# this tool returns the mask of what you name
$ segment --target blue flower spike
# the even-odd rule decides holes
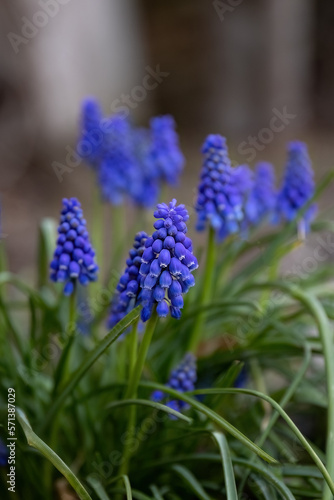
[[[179,142],[178,135],[175,129],[175,122],[172,116],[168,115],[163,115],[151,119],[150,124],[151,137],[152,143],[150,151],[150,160],[154,167],[156,174],[155,174],[159,179],[163,180],[172,185],[176,185],[183,168],[185,160],[183,155],[179,147]]]
[[[134,153],[132,131],[129,121],[117,115],[104,121],[105,143],[105,151],[100,166],[98,174],[98,181],[100,186],[103,199],[108,202],[114,205],[119,205],[123,203],[126,196],[134,197],[137,192],[137,186],[140,179],[140,170],[136,159]]]
[[[104,138],[101,126],[103,115],[102,110],[98,102],[95,98],[87,98],[82,102],[81,113],[80,135],[77,147],[78,154],[93,168],[97,168],[101,159],[103,151],[103,146]]]
[[[141,276],[142,300],[143,308],[141,314],[141,318],[143,322],[147,321],[151,316],[153,308],[156,304],[156,310],[159,317],[166,317],[169,313],[173,318],[180,319],[183,305],[183,295],[187,293],[190,287],[194,286],[195,280],[192,273],[198,266],[197,260],[192,251],[192,240],[186,236],[187,230],[186,221],[190,218],[184,205],[178,205],[174,198],[168,205],[164,203],[158,204],[154,216],[157,220],[154,224],[155,231],[152,236],[146,240],[144,252],[142,256],[142,262],[139,272]]]
[[[165,385],[182,393],[194,390],[197,379],[197,374],[196,359],[194,355],[190,353],[187,353],[180,364],[171,372],[168,383]],[[165,404],[169,407],[180,412],[189,408],[189,405],[185,402],[181,400],[170,400]],[[160,402],[166,399],[166,394],[162,391],[158,390],[151,393],[151,401]],[[171,419],[175,420],[177,417],[169,415]]]
[[[89,283],[97,280],[98,267],[95,261],[95,252],[91,245],[88,232],[86,226],[86,221],[83,217],[83,213],[80,202],[76,198],[66,199],[63,199],[63,208],[61,212],[57,243],[53,259],[50,265],[51,272],[50,277],[51,281],[64,283],[64,295],[68,296],[72,294],[75,288],[77,282],[85,286]]]
[[[204,156],[204,160],[199,184],[197,201],[195,207],[198,214],[197,229],[200,231],[205,229],[207,225],[211,226],[216,232],[221,239],[239,231],[241,223],[244,218],[244,213],[243,209],[246,196],[252,184],[251,173],[248,167],[244,165],[232,169],[226,144],[226,139],[219,135],[209,135],[203,145],[202,152]]]
[[[257,164],[255,173],[255,177],[253,187],[250,192],[245,208],[247,223],[248,223],[254,226],[258,225],[274,212],[277,201],[277,192],[275,186],[275,173],[272,164],[266,162],[262,162]]]
[[[108,321],[108,328],[113,328],[127,313],[141,302],[141,294],[142,292],[140,286],[141,277],[139,272],[145,247],[145,243],[149,236],[143,231],[136,234],[133,247],[129,252],[129,256],[126,262],[127,266],[117,285],[117,291],[113,298],[111,306],[110,315]]]
[[[306,144],[298,141],[293,141],[288,144],[288,156],[283,184],[277,198],[277,213],[278,217],[289,222],[295,219],[298,213],[313,196],[315,190],[314,179],[314,175]],[[300,238],[304,240],[306,232],[308,232],[310,223],[315,215],[317,205],[313,204],[307,210],[302,219],[298,222],[298,227]]]

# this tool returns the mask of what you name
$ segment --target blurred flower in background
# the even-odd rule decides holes
[[[115,205],[121,205],[127,197],[138,206],[150,208],[156,204],[163,182],[172,185],[177,185],[184,164],[184,157],[179,146],[179,139],[175,129],[176,125],[174,119],[168,115],[151,118],[149,129],[135,127],[128,118],[117,114],[107,118],[103,118],[99,104],[95,99],[88,98],[83,101],[81,112],[81,126],[79,139],[77,145],[77,151],[85,161],[95,169],[102,197],[106,201]]]
[[[220,239],[223,239],[229,235],[238,232],[242,221],[244,217],[243,209],[246,197],[252,184],[252,173],[246,165],[232,168],[226,144],[226,139],[219,135],[209,135],[205,141],[202,150],[204,156],[204,160],[199,184],[197,201],[195,206],[198,216],[197,229],[201,231],[208,225],[212,227],[216,232]]]
[[[275,186],[275,173],[272,164],[266,162],[262,162],[256,165],[253,187],[250,192],[245,206],[246,218],[247,223],[253,225],[257,225],[274,212],[277,202],[276,200],[277,196],[277,192]]]
[[[299,141],[293,141],[288,144],[288,156],[283,184],[278,194],[277,201],[277,217],[287,221],[291,221],[295,219],[298,213],[312,197],[315,191],[314,174],[311,163],[306,144]],[[309,229],[309,225],[315,215],[316,209],[316,205],[314,204],[306,210],[306,212],[298,223],[299,229],[302,235]]]
[[[187,353],[180,364],[171,372],[168,383],[165,386],[176,390],[181,393],[194,390],[197,379],[197,369],[195,356],[191,353]],[[180,412],[189,408],[189,405],[185,402],[181,400],[172,400],[167,401],[166,405],[175,410]],[[157,390],[151,394],[151,400],[157,402],[163,401],[167,396],[163,391]],[[169,415],[170,419],[176,419],[176,417]]]

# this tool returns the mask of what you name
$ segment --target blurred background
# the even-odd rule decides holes
[[[201,163],[200,147],[207,133],[219,133],[227,137],[232,159],[236,164],[248,163],[253,167],[257,161],[265,159],[274,163],[280,177],[284,164],[286,142],[293,139],[307,140],[318,180],[333,165],[334,99],[334,2],[330,0],[180,0],[32,0],[3,0],[0,5],[0,30],[2,42],[0,48],[0,184],[2,214],[2,237],[6,238],[11,270],[25,272],[36,257],[38,222],[45,216],[58,217],[62,197],[75,196],[80,197],[90,225],[94,223],[90,212],[93,175],[84,164],[71,163],[71,155],[76,143],[81,100],[88,95],[99,97],[106,115],[121,109],[129,110],[136,124],[147,126],[150,116],[165,113],[174,114],[187,162],[181,186],[174,194],[182,202],[192,205]],[[328,191],[321,203],[322,210],[333,215],[331,195]],[[60,163],[68,168],[61,183],[54,170]]]

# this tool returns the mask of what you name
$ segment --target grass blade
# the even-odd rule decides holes
[[[155,402],[149,400],[139,399],[128,399],[126,400],[121,400],[115,401],[107,405],[108,409],[122,406],[133,405],[141,405],[150,407],[155,409],[159,411],[162,411],[173,416],[190,424],[192,423],[192,419],[173,409],[165,405]]]
[[[99,358],[117,339],[133,322],[137,320],[139,316],[140,306],[133,310],[118,323],[86,357],[81,366],[72,374],[70,379],[64,387],[60,388],[60,392],[53,403],[44,421],[42,430],[45,430],[49,425],[51,421],[66,399],[79,383],[83,377],[91,367]]]
[[[34,433],[23,411],[18,407],[16,411],[17,414],[17,418],[25,434],[28,444],[36,449],[50,461],[67,480],[76,492],[81,500],[92,500],[89,494],[78,479],[70,469],[52,449]]]
[[[221,454],[224,473],[227,500],[238,500],[238,498],[235,480],[233,467],[229,449],[227,441],[225,437],[222,433],[218,432],[213,432],[212,434],[219,447],[220,453]]]
[[[207,494],[201,485],[197,480],[193,474],[186,467],[179,465],[174,465],[172,468],[184,481],[197,496],[199,499],[204,500],[211,500],[211,499]]]
[[[160,390],[176,398],[186,402],[195,409],[197,410],[225,431],[233,436],[245,446],[268,463],[275,464],[279,463],[275,459],[265,452],[231,424],[215,412],[206,406],[187,394],[179,392],[166,386],[160,384],[148,382],[144,382],[139,385],[153,389]]]
[[[286,422],[292,431],[299,440],[303,446],[315,463],[322,474],[328,486],[334,495],[334,483],[322,461],[295,424],[277,402],[270,397],[257,391],[246,389],[234,389],[208,389],[192,391],[190,394],[194,395],[205,394],[244,394],[256,397],[264,400],[270,403],[273,407]]]

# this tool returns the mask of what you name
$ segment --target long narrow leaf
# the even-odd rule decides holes
[[[197,480],[193,474],[186,467],[179,465],[174,465],[172,468],[185,482],[197,497],[198,498],[202,500],[211,500],[211,499],[207,494],[201,485]]]
[[[130,325],[138,319],[139,315],[140,305],[137,308],[133,310],[118,323],[102,340],[93,351],[88,354],[81,365],[71,376],[71,378],[67,384],[62,388],[61,387],[59,393],[52,405],[44,421],[42,429],[46,429],[55,415],[66,399],[79,383],[84,376],[91,367],[99,358],[117,339]]]
[[[184,401],[204,415],[210,420],[216,424],[226,432],[232,435],[253,452],[269,463],[274,464],[279,463],[275,459],[265,452],[242,433],[222,417],[212,410],[192,397],[184,393],[181,393],[169,387],[160,384],[148,382],[144,382],[139,385],[153,389],[161,390],[177,399]]]
[[[23,411],[18,407],[16,410],[18,420],[23,430],[29,445],[35,448],[47,458],[59,471],[66,478],[78,495],[81,500],[92,500],[89,494],[79,480],[70,469],[52,449],[34,433]]]
[[[238,500],[238,498],[235,480],[232,462],[228,445],[227,441],[225,437],[222,433],[217,432],[213,432],[213,436],[219,447],[220,452],[222,459],[225,481],[227,500]]]
[[[130,405],[138,405],[147,406],[166,413],[171,415],[190,424],[192,423],[192,419],[173,409],[165,405],[155,402],[149,400],[139,399],[129,399],[123,400],[115,401],[107,405],[107,409]]]
[[[275,401],[270,397],[260,392],[254,390],[230,388],[231,389],[206,389],[193,391],[189,394],[195,395],[204,394],[244,394],[256,397],[264,400],[271,404],[274,408],[286,422],[290,428],[314,461],[320,471],[333,494],[334,494],[334,483],[322,461],[303,435],[291,419],[276,401]]]
[[[270,469],[259,462],[255,464],[253,461],[234,457],[232,459],[233,464],[245,467],[263,476],[270,484],[274,486],[281,495],[284,500],[295,500],[287,486],[270,471]],[[161,459],[146,463],[143,467],[150,469],[161,467],[178,462],[197,461],[201,462],[210,461],[217,463],[221,463],[221,456],[217,454],[203,453],[197,453],[197,454],[174,456]]]

